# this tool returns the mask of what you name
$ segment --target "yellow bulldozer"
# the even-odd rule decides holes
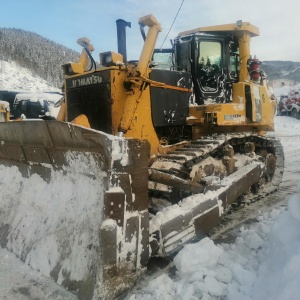
[[[145,40],[139,61],[127,61],[124,33],[127,22],[120,20],[119,54],[109,51],[100,54],[100,67],[96,64],[91,53],[95,49],[87,37],[77,40],[83,48],[78,62],[68,62],[62,67],[65,75],[64,96],[57,120],[31,120],[2,122],[0,133],[0,158],[2,195],[0,209],[0,245],[7,248],[32,267],[78,295],[78,299],[114,299],[138,280],[146,270],[149,259],[154,256],[169,256],[197,237],[205,236],[220,220],[233,204],[250,195],[263,195],[273,192],[281,181],[284,161],[282,147],[278,141],[265,133],[274,130],[274,113],[276,104],[270,91],[265,73],[260,70],[261,61],[250,55],[250,39],[259,35],[259,29],[246,22],[198,28],[180,33],[173,41],[171,49],[154,49],[161,26],[152,15],[140,18],[139,24]],[[37,191],[36,196],[29,199],[32,189]],[[15,188],[3,188],[7,181]],[[149,27],[146,35],[144,27]]]

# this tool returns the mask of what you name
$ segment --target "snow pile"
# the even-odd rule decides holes
[[[11,61],[8,62],[0,59],[0,90],[24,90],[36,92],[43,92],[54,91],[59,92],[59,89],[55,88],[49,84],[46,80],[42,79],[34,74],[34,73],[25,68],[18,66],[15,62]]]
[[[299,278],[300,274],[300,238],[299,234],[300,222],[300,186],[299,192],[290,199],[287,208],[275,209],[258,217],[257,223],[247,229],[241,226],[239,235],[233,244],[216,245],[211,239],[205,238],[198,243],[186,245],[173,260],[177,271],[173,279],[164,273],[155,279],[141,292],[131,296],[129,300],[180,299],[219,299],[234,300],[297,299],[300,292]]]
[[[277,246],[263,241],[268,240],[268,235],[274,220],[284,209],[279,210],[274,210],[259,217],[258,222],[248,230],[241,226],[240,233],[234,244],[216,245],[210,238],[204,238],[198,243],[186,245],[183,249],[174,259],[174,264],[177,270],[176,275],[172,278],[165,274],[161,275],[150,283],[141,293],[133,295],[128,299],[132,300],[161,299],[167,300],[172,299],[221,299],[226,296],[227,300],[254,299],[268,299],[266,298],[252,298],[253,288],[258,297],[259,289],[255,290],[257,283],[260,280],[259,275],[261,262],[265,260],[269,248]],[[274,296],[269,299],[276,299]]]

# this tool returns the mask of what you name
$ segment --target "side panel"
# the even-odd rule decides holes
[[[264,86],[256,84],[234,83],[233,86],[233,103],[239,103],[246,102],[246,115],[249,123],[257,123],[262,126],[266,125],[273,129],[274,127],[274,110],[272,101],[268,95],[266,88]]]
[[[168,88],[151,86],[150,90],[151,98],[151,102],[152,118],[154,126],[167,126],[186,125],[186,119],[189,114],[188,110],[190,93],[186,91],[173,89]],[[186,73],[165,70],[153,69],[150,74],[150,79],[156,81],[164,83],[170,86],[182,88],[191,88],[191,82],[190,75]]]
[[[190,125],[194,125],[193,129],[195,133],[195,137],[199,138],[199,134],[223,133],[230,132],[252,131],[256,132],[263,131],[274,131],[274,104],[269,97],[265,87],[254,83],[233,83],[233,99],[232,103],[222,104],[210,104],[189,107],[190,119],[186,122]]]

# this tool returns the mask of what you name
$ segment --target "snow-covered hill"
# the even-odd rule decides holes
[[[262,65],[261,69],[266,72],[267,76],[270,81],[281,79],[291,80],[295,82],[296,83],[300,82],[300,62],[286,61],[264,61]]]
[[[61,66],[67,62],[72,61],[77,61],[79,57],[79,53],[64,46],[56,43],[44,37],[32,32],[20,29],[10,28],[0,28],[0,60],[13,61],[22,67],[32,71],[36,75],[50,83],[57,88],[61,87],[64,77]]]
[[[11,61],[0,60],[0,90],[23,90],[35,92],[40,92],[59,91],[59,89],[54,87],[46,81],[33,73],[33,72],[25,68],[18,66],[15,62]]]

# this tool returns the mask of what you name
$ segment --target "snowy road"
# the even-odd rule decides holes
[[[152,281],[147,282],[140,290],[132,292],[127,298],[131,300],[145,299],[150,300],[182,299],[186,300],[193,299],[225,299],[251,299],[255,300],[267,298],[252,298],[253,292],[253,286],[260,286],[255,284],[256,280],[263,272],[259,269],[260,263],[269,246],[263,243],[268,240],[270,230],[274,221],[283,211],[289,197],[297,192],[297,184],[300,179],[300,121],[287,117],[275,117],[275,135],[279,137],[284,147],[285,157],[285,170],[282,183],[278,191],[263,201],[258,201],[245,210],[247,214],[252,214],[256,221],[251,224],[242,224],[243,216],[240,222],[233,225],[234,229],[231,233],[231,244],[218,246],[211,240],[207,238],[200,242],[184,248],[174,260],[177,270],[172,277],[164,273]],[[42,276],[25,265],[11,253],[4,249],[0,248],[1,259],[0,264],[0,299],[14,300],[61,299],[77,299],[77,296],[66,291],[51,280]],[[283,299],[288,300],[298,299],[291,296]],[[260,289],[257,295],[263,295]],[[275,297],[268,299],[281,299]],[[228,231],[222,238],[226,235],[228,237]]]

